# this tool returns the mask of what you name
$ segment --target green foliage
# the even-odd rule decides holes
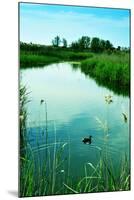
[[[94,37],[93,39],[92,37],[91,46],[91,51],[96,52],[94,53],[100,52],[100,39],[96,37]]]
[[[56,36],[52,41],[52,45],[55,47],[59,47],[59,46],[61,42],[61,40],[59,36]]]
[[[90,75],[90,76],[95,78],[98,83],[103,84],[114,90],[116,92],[120,90],[121,94],[123,91],[124,95],[129,95],[130,77],[130,65],[129,54],[127,53],[122,53],[120,54],[113,54],[107,55],[109,54],[103,54],[95,55],[93,58],[85,60],[81,62],[81,70],[86,74]],[[117,87],[119,89],[116,91]]]
[[[109,50],[113,48],[113,46],[108,39],[107,41],[106,39],[105,45],[105,49],[108,50],[109,48]]]
[[[96,53],[107,51],[111,51],[109,50],[113,51],[114,49],[113,45],[111,44],[109,40],[104,41],[106,40],[102,40],[96,37],[94,37],[93,39],[92,37],[91,46],[91,51],[95,52]]]
[[[72,61],[72,60],[76,61],[80,61],[88,58],[93,56],[93,54],[89,52],[79,52],[71,51],[70,49],[64,48],[66,49],[60,48],[52,48],[48,47],[50,48],[44,48],[44,50],[40,50],[40,48],[36,51],[35,52],[31,51],[27,51],[21,50],[20,53],[20,66],[21,68],[34,67],[44,66],[48,64],[54,63],[62,61]]]
[[[65,48],[67,48],[67,41],[64,37],[62,40],[63,46]]]
[[[56,57],[50,56],[48,56],[50,57],[41,55],[29,54],[24,53],[26,52],[21,52],[20,57],[20,66],[23,68],[34,67],[39,66],[37,67],[42,66],[43,66],[48,64],[60,61],[60,59]]]
[[[90,37],[86,36],[83,36],[79,39],[77,39],[79,40],[71,43],[71,48],[77,50],[82,50],[80,51],[87,49],[91,48],[90,47]]]
[[[90,37],[86,36],[82,36],[78,41],[79,47],[81,49],[88,49],[90,46]]]

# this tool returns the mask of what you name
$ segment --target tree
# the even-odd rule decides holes
[[[59,46],[61,42],[60,37],[58,36],[56,36],[52,41],[53,46],[55,47],[59,47]]]
[[[91,46],[91,51],[96,52],[94,53],[100,52],[100,39],[96,37],[94,37],[93,39],[92,37]]]
[[[106,39],[105,49],[108,50],[109,49],[110,51],[113,47],[113,46],[108,39],[107,41]]]
[[[100,51],[104,52],[103,51],[105,50],[106,46],[106,41],[104,40],[100,40]]]
[[[78,41],[79,48],[82,49],[88,49],[90,46],[90,37],[86,36],[82,36]]]
[[[121,47],[119,45],[117,48],[117,51],[121,51]]]
[[[82,50],[90,48],[90,37],[86,36],[82,36],[79,40],[78,38],[78,41],[72,42],[71,47],[71,48],[76,49]]]
[[[97,53],[98,52],[102,52],[106,50],[107,51],[115,50],[114,49],[114,48],[111,42],[108,40],[105,41],[105,40],[100,39],[96,37],[94,37],[93,39],[92,37],[91,45],[91,49],[92,51]]]
[[[71,48],[74,49],[78,50],[79,49],[79,45],[78,42],[72,42],[71,44]]]
[[[65,48],[67,48],[67,41],[64,37],[62,40],[63,46]]]

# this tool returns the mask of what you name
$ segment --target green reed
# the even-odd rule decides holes
[[[44,140],[46,136],[46,143],[43,145],[39,146],[38,135],[39,133],[36,134],[36,147],[32,147],[28,141],[27,138],[28,134],[26,125],[27,123],[27,119],[26,104],[28,101],[27,95],[27,91],[26,87],[20,87],[20,116],[24,115],[25,113],[25,118],[23,117],[24,122],[20,117],[20,142],[21,144],[23,139],[23,145],[20,145],[20,171],[19,192],[19,196],[21,197],[32,196],[39,196],[44,195],[55,194],[62,187],[57,187],[56,178],[60,172],[60,168],[64,161],[62,157],[63,152],[64,154],[64,149],[67,144],[68,143],[61,143],[60,145],[57,141],[56,136],[56,125],[54,122],[54,143],[50,143],[49,145],[47,140],[48,136],[47,117],[47,105],[45,101],[46,125],[44,138]],[[43,162],[41,156],[41,152],[47,152],[47,157],[45,153],[44,155]],[[23,132],[23,137],[21,137],[21,136]],[[59,146],[57,148],[57,143]]]

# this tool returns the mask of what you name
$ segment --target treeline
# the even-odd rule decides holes
[[[83,36],[76,41],[72,42],[69,46],[69,48],[73,49],[74,50],[91,50],[93,52],[101,52],[107,50],[112,50],[116,49],[114,48],[112,43],[108,40],[105,40],[107,41],[97,38],[98,37],[91,38],[87,36]],[[67,48],[67,44],[68,44],[66,39],[64,38],[61,40],[59,36],[56,36],[52,41],[52,45],[55,47],[60,47],[60,44],[63,48]],[[120,49],[119,47],[118,49]]]
[[[79,49],[80,50],[91,50],[91,51],[96,53],[97,52],[102,52],[110,50],[115,51],[113,50],[122,51],[129,51],[129,49],[128,48],[124,48],[120,46],[119,45],[116,49],[113,45],[109,40],[104,40],[97,37],[90,38],[89,36],[83,36],[76,41],[72,42],[69,46],[67,41],[64,37],[62,40],[59,36],[56,36],[52,41],[53,48],[54,47],[60,47],[60,46],[64,48],[68,48],[67,47],[75,50]]]
[[[128,52],[131,50],[129,48],[118,46],[116,49],[113,45],[109,40],[104,40],[97,37],[95,37],[91,38],[87,36],[83,36],[76,41],[72,42],[69,46],[68,43],[68,41],[64,38],[61,39],[59,36],[56,36],[52,41],[52,45],[49,46],[45,45],[35,44],[31,43],[27,44],[27,43],[20,42],[20,48],[21,50],[36,51],[41,51],[39,52],[49,49],[47,50],[51,50],[57,48],[67,49],[77,51],[88,51],[96,53],[107,52],[117,52],[121,51]]]

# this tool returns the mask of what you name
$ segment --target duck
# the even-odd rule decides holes
[[[92,136],[87,137],[83,138],[82,142],[85,144],[88,144],[86,143],[91,144],[92,142]]]
[[[43,104],[44,100],[42,98],[40,101],[40,104]]]

